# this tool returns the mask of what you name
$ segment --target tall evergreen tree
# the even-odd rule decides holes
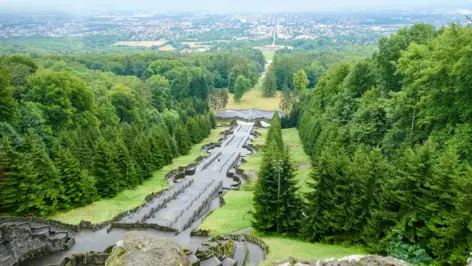
[[[9,122],[9,123],[13,122],[17,111],[17,105],[15,101],[14,101],[12,88],[10,86],[10,76],[6,67],[0,62],[0,122]]]
[[[269,70],[264,80],[262,88],[264,97],[271,97],[275,96],[277,88],[276,78],[274,72]]]
[[[113,157],[113,153],[109,143],[108,144],[102,136],[98,141],[95,146],[95,154],[93,160],[94,162],[92,170],[92,174],[96,179],[96,185],[99,197],[113,197],[119,190],[119,172],[116,164]]]
[[[282,130],[281,122],[279,117],[278,112],[275,112],[271,121],[270,127],[269,128],[267,137],[266,142],[266,147],[269,142],[274,141],[276,142],[276,145],[279,150],[279,151],[283,151],[284,147],[284,143],[283,142],[281,128]]]
[[[277,149],[275,141],[271,141],[266,148],[261,166],[258,173],[258,179],[255,189],[253,202],[255,210],[253,224],[256,229],[265,232],[292,233],[298,232],[300,223],[301,213],[301,200],[297,192],[298,188],[295,178],[295,168],[290,158],[287,150],[281,152]]]
[[[180,154],[185,155],[189,153],[191,146],[191,140],[189,135],[185,127],[181,125],[180,125],[175,129],[174,134],[174,136],[178,146]]]
[[[41,191],[41,185],[37,181],[37,174],[33,168],[32,163],[27,159],[25,154],[16,151],[12,148],[10,139],[8,137],[4,137],[1,149],[1,165],[3,177],[1,181],[1,201],[0,201],[2,210],[8,213],[12,213],[18,215],[28,215],[26,214],[38,215],[42,214],[45,207],[44,194],[39,192]]]
[[[139,183],[139,179],[137,175],[138,175],[136,168],[136,164],[134,160],[131,156],[126,146],[121,138],[118,139],[115,144],[115,156],[114,156],[117,167],[121,177],[118,181],[120,188],[132,188],[136,187]]]
[[[31,164],[37,174],[37,181],[41,187],[41,191],[44,196],[45,205],[41,215],[52,213],[59,209],[59,205],[63,201],[62,197],[64,194],[63,185],[60,178],[59,173],[54,165],[53,161],[50,158],[44,143],[40,137],[31,131],[25,139],[25,147],[28,152],[27,157]]]
[[[86,186],[86,177],[84,173],[80,168],[80,165],[78,161],[67,148],[60,147],[57,152],[55,159],[55,165],[59,172],[61,178],[61,182],[64,187],[64,190],[62,198],[62,204],[60,207],[63,209],[68,209],[81,206],[90,201],[91,199],[86,196],[90,188]]]
[[[342,221],[338,211],[345,211],[337,208],[336,204],[340,204],[339,200],[344,194],[345,190],[340,189],[340,185],[345,185],[343,179],[347,174],[348,159],[344,150],[333,145],[324,148],[320,155],[313,159],[313,170],[311,174],[312,182],[308,184],[312,190],[306,195],[307,203],[305,211],[306,217],[304,224],[303,232],[306,238],[311,241],[320,241],[324,240],[329,236],[334,236],[334,234],[341,231],[343,221]],[[340,208],[346,207],[346,205],[341,205]],[[333,217],[333,221],[329,220]]]

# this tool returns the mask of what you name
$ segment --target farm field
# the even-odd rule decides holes
[[[112,46],[124,46],[141,47],[145,47],[160,46],[166,43],[168,41],[163,39],[162,40],[152,41],[119,41],[113,44]]]

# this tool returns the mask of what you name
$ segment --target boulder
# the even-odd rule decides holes
[[[147,233],[137,231],[128,232],[120,241],[118,241],[106,263],[107,266],[156,266],[189,266],[190,264],[185,253],[179,245],[165,238],[150,235]]]

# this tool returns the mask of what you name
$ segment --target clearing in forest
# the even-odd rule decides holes
[[[152,41],[119,41],[113,44],[112,46],[122,46],[141,47],[145,47],[160,46],[166,43],[168,41],[164,39],[160,39],[162,40]]]

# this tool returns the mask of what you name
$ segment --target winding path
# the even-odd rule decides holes
[[[244,147],[251,140],[251,134],[254,129],[254,122],[239,122],[232,133],[224,140],[221,147],[211,150],[210,156],[200,162],[196,168],[196,173],[183,179],[157,198],[128,217],[122,218],[121,223],[140,223],[155,224],[173,229],[178,233],[148,229],[144,230],[150,234],[171,239],[182,246],[194,251],[202,243],[207,241],[207,237],[191,237],[191,231],[197,228],[209,213],[220,206],[219,196],[224,192],[235,187],[235,181],[231,178],[227,177],[227,173],[235,166],[241,156],[246,156],[252,152]],[[92,251],[102,251],[116,243],[129,230],[113,228],[110,232],[105,228],[97,231],[87,230],[80,230],[75,236],[75,244],[71,249],[54,253],[50,255],[21,263],[21,265],[40,265],[57,264],[65,257],[77,253]],[[247,243],[249,249],[248,264],[258,264],[264,257],[263,251],[259,246]],[[238,265],[243,264],[239,260]]]

